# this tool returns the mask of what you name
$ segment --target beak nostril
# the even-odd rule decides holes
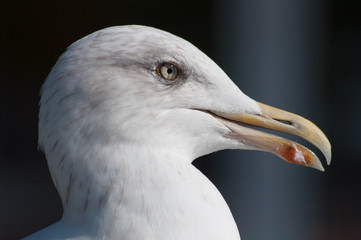
[[[277,121],[286,125],[294,126],[292,125],[294,125],[293,122],[289,121],[290,120],[285,120],[273,118],[273,120]]]

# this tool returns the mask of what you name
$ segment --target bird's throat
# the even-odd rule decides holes
[[[110,234],[116,236],[125,234],[124,239],[135,233],[140,234],[148,234],[137,238],[144,239],[152,235],[156,239],[157,234],[166,232],[170,240],[178,235],[182,239],[204,239],[208,236],[220,234],[220,239],[225,237],[225,233],[216,231],[224,228],[233,233],[238,230],[227,205],[221,195],[211,182],[187,160],[161,149],[134,149],[126,147],[118,148],[119,152],[103,154],[104,158],[92,161],[88,160],[83,169],[73,169],[72,176],[78,176],[78,178],[69,179],[68,184],[72,184],[70,191],[63,196],[64,212],[63,221],[82,223],[92,227],[88,231],[96,231],[98,235]],[[200,222],[204,223],[200,228],[193,228]],[[211,234],[208,229],[215,229]],[[95,168],[98,171],[90,171]]]

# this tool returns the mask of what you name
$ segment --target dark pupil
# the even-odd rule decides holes
[[[167,71],[168,74],[170,74],[174,71],[170,68],[168,68]]]

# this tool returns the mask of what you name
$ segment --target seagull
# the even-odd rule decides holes
[[[287,162],[324,170],[317,156],[307,148],[291,140],[263,131],[265,129],[288,133],[305,139],[321,150],[329,165],[331,160],[331,147],[327,138],[316,125],[302,117],[258,102],[245,95],[211,59],[190,43],[165,31],[150,27],[134,25],[107,28],[93,33],[73,43],[60,57],[42,86],[39,117],[39,146],[45,154],[53,181],[62,201],[64,212],[60,221],[25,238],[27,240],[61,240],[65,239],[80,240],[106,239],[129,240],[239,240],[240,236],[229,207],[217,189],[201,172],[192,165],[192,161],[200,156],[224,149],[242,149],[266,151],[275,154]]]

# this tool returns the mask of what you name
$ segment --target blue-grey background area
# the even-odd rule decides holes
[[[44,155],[37,150],[37,123],[39,88],[59,56],[72,42],[96,30],[114,25],[137,24],[154,26],[178,35],[193,43],[219,64],[246,94],[258,101],[302,115],[317,124],[330,139],[333,149],[332,163],[324,173],[312,169],[289,164],[268,153],[245,151],[223,151],[200,158],[193,163],[206,174],[219,189],[228,203],[237,222],[243,240],[312,240],[361,239],[361,53],[361,2],[348,0],[315,1],[311,0],[286,0],[150,1],[141,0],[113,1],[35,1],[1,1],[0,6],[0,97],[1,101],[0,132],[0,239],[18,239],[59,220],[62,213],[61,203],[51,180]],[[326,165],[320,152],[305,143],[312,148]]]

